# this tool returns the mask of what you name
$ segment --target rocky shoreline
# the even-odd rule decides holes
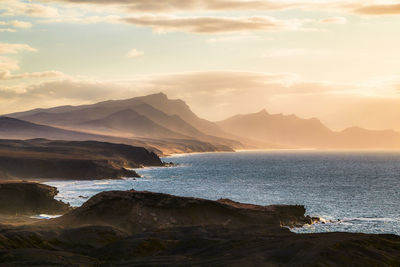
[[[283,226],[291,227],[312,223],[318,219],[305,216],[305,207],[280,205],[264,206],[239,203],[226,199],[216,201],[194,198],[180,197],[164,194],[131,190],[104,192],[97,194],[80,207],[72,210],[68,208],[59,210],[67,213],[59,218],[17,225],[10,225],[0,221],[0,266],[148,266],[216,265],[221,266],[386,266],[400,266],[400,237],[393,235],[380,235],[347,233],[295,234]],[[40,202],[42,208],[54,203],[54,188],[36,184],[28,185],[36,187],[38,194],[46,198],[48,202]],[[20,195],[32,191],[23,183],[12,183],[12,188],[20,187]],[[26,213],[26,207],[20,206]],[[30,212],[37,211],[31,208]]]
[[[93,141],[54,141],[43,139],[33,139],[31,140],[0,140],[0,180],[11,179],[51,179],[80,180],[115,179],[126,177],[141,177],[134,171],[129,168],[139,168],[145,166],[164,166],[164,164],[157,155],[141,147],[137,147],[121,144],[116,144]]]
[[[269,228],[280,228],[284,226],[290,227],[301,226],[314,223],[318,219],[305,216],[305,206],[274,205],[263,206],[244,204],[225,199],[215,201],[197,198],[181,197],[166,194],[131,190],[129,191],[111,191],[99,193],[91,198],[80,207],[68,213],[61,217],[47,222],[49,224],[66,225],[76,227],[93,224],[105,226],[111,226],[132,234],[137,234],[148,231],[156,231],[172,227],[191,226],[221,225],[227,228],[238,228],[249,225],[262,225]]]

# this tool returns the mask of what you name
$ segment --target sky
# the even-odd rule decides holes
[[[265,108],[270,113],[295,114],[304,118],[317,117],[330,128],[340,130],[353,126],[375,129],[400,129],[400,1],[370,0],[140,0],[46,0],[38,1],[16,0],[0,0],[0,115],[34,108],[93,103],[102,100],[128,98],[153,93],[164,92],[171,98],[182,98],[198,116],[214,121],[222,120],[232,115],[257,112]]]

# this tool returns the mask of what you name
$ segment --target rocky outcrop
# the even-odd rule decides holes
[[[119,192],[115,191],[99,194],[92,198],[83,206],[57,219],[31,225],[15,227],[0,225],[0,266],[400,266],[400,237],[393,235],[376,235],[345,233],[307,234],[295,234],[280,225],[296,225],[311,222],[311,218],[305,217],[303,206],[261,206],[237,203],[229,200],[212,201],[193,198],[176,197],[169,195],[135,191]]]
[[[26,215],[33,215],[45,213],[46,214],[62,214],[72,209],[69,205],[54,199],[58,192],[57,188],[42,184],[25,182],[8,182],[4,183],[0,183],[0,214],[8,214],[13,215],[17,214]]]
[[[144,166],[163,166],[164,164],[157,155],[141,147],[92,141],[53,141],[42,139],[35,139],[33,140],[0,140],[0,178],[7,179],[13,178],[24,179],[113,179],[125,177],[140,177],[135,171],[126,169],[127,168],[138,168]]]
[[[135,171],[122,168],[115,167],[106,161],[95,160],[73,159],[41,158],[29,158],[5,157],[0,156],[0,168],[8,175],[6,176],[22,179],[67,179],[80,180],[103,179],[115,179],[123,177],[140,177]]]
[[[269,228],[281,228],[281,226],[299,226],[312,223],[312,218],[305,216],[305,208],[301,206],[288,206],[284,205],[262,206],[238,203],[228,200],[211,201],[203,199],[173,196],[167,194],[133,191],[120,191],[102,192],[93,197],[82,206],[53,221],[59,224],[78,227],[84,225],[91,224],[111,226],[132,234],[180,226],[190,226],[221,225],[228,228],[236,228],[251,225],[262,225]]]

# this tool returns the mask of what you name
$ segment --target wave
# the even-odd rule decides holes
[[[107,185],[111,183],[109,182],[98,182],[94,183],[94,185]]]
[[[346,222],[357,221],[374,222],[400,222],[400,218],[389,218],[385,217],[381,218],[369,218],[358,217],[354,218],[344,218],[339,221]]]
[[[63,215],[50,215],[44,214],[40,214],[38,215],[30,216],[30,218],[37,219],[46,219],[46,220],[60,217]]]

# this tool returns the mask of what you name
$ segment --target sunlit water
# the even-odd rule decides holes
[[[124,190],[133,189],[167,193],[176,195],[198,197],[210,199],[229,198],[236,201],[265,205],[274,204],[300,204],[305,206],[309,215],[321,217],[335,222],[314,225],[295,230],[301,232],[343,231],[371,233],[392,233],[400,235],[400,152],[337,152],[293,151],[266,151],[262,152],[250,152],[195,154],[169,157],[163,160],[178,163],[179,167],[161,168],[146,168],[137,171],[144,177],[136,179],[89,181],[47,182],[60,190],[59,198],[77,207],[98,192],[109,190]]]

